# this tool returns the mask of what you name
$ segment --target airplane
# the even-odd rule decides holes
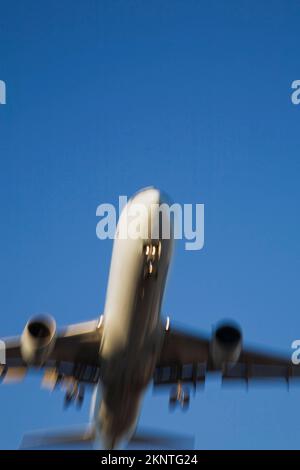
[[[141,205],[146,209],[141,217],[140,223],[146,227],[144,236],[130,237],[121,237],[119,233],[125,228],[127,213],[124,209],[120,216],[114,240],[104,311],[99,319],[57,329],[55,320],[50,316],[38,315],[28,321],[21,336],[4,340],[6,347],[6,363],[0,370],[3,382],[23,377],[28,370],[42,370],[44,374],[43,383],[50,388],[62,387],[65,391],[65,405],[76,404],[81,406],[86,387],[94,387],[91,409],[91,423],[86,429],[64,433],[29,436],[23,441],[23,447],[50,445],[55,446],[68,443],[101,442],[104,449],[118,449],[125,442],[147,442],[137,433],[137,425],[144,395],[151,382],[155,388],[170,388],[170,409],[178,406],[185,410],[189,404],[189,390],[203,384],[208,373],[219,372],[223,382],[242,381],[246,383],[253,379],[282,378],[288,383],[291,378],[300,376],[299,369],[287,358],[244,347],[241,329],[233,323],[222,323],[214,328],[211,335],[192,334],[180,328],[173,327],[169,319],[161,318],[161,308],[169,266],[172,258],[174,237],[172,220],[169,213],[157,214],[161,204],[170,204],[164,193],[152,186],[140,191],[128,201],[127,210],[135,204]],[[170,228],[170,237],[164,237],[160,228],[164,224]],[[159,224],[157,237],[152,237],[149,228]]]

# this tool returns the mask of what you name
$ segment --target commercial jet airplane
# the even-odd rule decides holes
[[[288,382],[291,377],[300,376],[299,369],[289,359],[258,351],[244,348],[240,329],[233,324],[220,324],[209,337],[193,335],[172,326],[169,319],[161,319],[161,307],[169,265],[171,260],[174,234],[170,214],[164,212],[158,217],[160,203],[168,203],[161,192],[153,187],[141,191],[128,201],[127,208],[136,203],[146,208],[141,219],[141,225],[145,224],[146,236],[124,237],[120,235],[126,228],[126,209],[121,212],[115,236],[103,317],[94,321],[74,325],[58,330],[54,318],[46,316],[38,316],[30,319],[20,337],[5,340],[6,350],[6,364],[2,366],[1,376],[4,382],[23,377],[28,369],[44,370],[44,384],[51,388],[62,386],[66,391],[64,404],[82,404],[85,387],[93,386],[95,390],[92,401],[92,422],[86,430],[61,434],[57,433],[27,438],[23,443],[24,447],[30,447],[34,444],[55,446],[62,444],[89,441],[100,442],[105,449],[120,448],[123,442],[140,441],[136,429],[144,393],[151,382],[157,387],[170,387],[170,407],[178,405],[185,409],[189,402],[189,389],[204,383],[207,373],[218,371],[224,381],[248,380],[266,378],[281,378]],[[165,239],[159,227],[158,236],[151,238],[149,227],[157,223],[170,227],[170,236]]]

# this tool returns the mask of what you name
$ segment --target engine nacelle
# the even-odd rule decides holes
[[[242,335],[241,331],[237,325],[231,324],[222,324],[217,327],[214,331],[211,343],[211,348],[210,352],[213,365],[215,369],[222,369],[223,364],[230,365],[234,365],[238,360],[240,356],[242,348]]]
[[[28,364],[39,366],[42,366],[51,352],[54,346],[56,338],[56,322],[52,317],[43,315],[31,318],[25,327],[21,337],[21,352],[23,360]]]

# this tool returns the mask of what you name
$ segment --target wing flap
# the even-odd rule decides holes
[[[66,386],[73,381],[88,384],[95,384],[99,379],[101,362],[99,353],[103,329],[103,325],[96,321],[87,322],[71,325],[58,332],[54,348],[46,362],[40,367],[32,367],[36,370],[43,369],[45,373],[43,378],[42,385],[53,390],[58,383]],[[29,367],[22,359],[20,337],[4,339],[6,356],[6,364],[0,367],[0,376],[4,383],[15,381],[19,381],[23,379]]]
[[[207,373],[215,371],[210,356],[210,339],[205,335],[201,335],[197,336],[177,329],[166,332],[161,352],[154,375],[154,386],[159,386],[176,384],[180,382],[193,384],[195,386],[199,383],[204,383]],[[238,380],[246,382],[257,380],[271,380],[280,379],[288,384],[293,379],[300,379],[300,366],[293,365],[290,358],[268,352],[260,351],[254,348],[252,349],[243,349],[237,363],[234,364],[226,363],[220,371],[223,383],[238,381]]]

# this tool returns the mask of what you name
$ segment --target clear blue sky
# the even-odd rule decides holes
[[[32,1],[0,0],[0,79],[7,83],[7,104],[0,107],[0,212],[1,216],[0,249],[0,299],[1,337],[21,332],[28,317],[37,312],[50,312],[61,325],[99,316],[103,309],[112,243],[96,239],[96,207],[103,202],[116,203],[119,194],[130,195],[141,187],[153,184],[165,190],[178,203],[205,203],[205,248],[198,252],[185,252],[183,242],[178,243],[165,298],[163,313],[184,324],[209,331],[214,323],[225,316],[235,319],[243,326],[245,341],[274,347],[288,353],[292,341],[300,336],[300,299],[299,290],[300,256],[299,230],[300,174],[300,106],[291,105],[291,81],[300,79],[299,32],[300,2],[246,0],[216,1],[109,1],[92,0]],[[196,448],[299,448],[299,390],[295,386],[288,394],[284,385],[225,391],[214,380],[209,380],[205,391],[198,394],[187,414],[168,414],[168,396],[147,394],[140,425],[196,434]],[[62,411],[63,393],[40,390],[38,378],[33,377],[18,386],[0,386],[1,427],[0,448],[16,448],[25,431],[88,421],[88,400],[82,411]]]

